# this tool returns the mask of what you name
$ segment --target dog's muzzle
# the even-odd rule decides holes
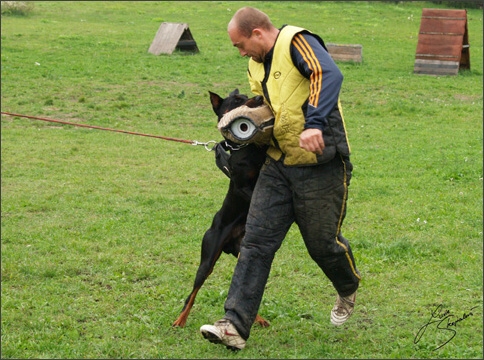
[[[253,108],[243,105],[225,114],[218,123],[218,128],[224,137],[238,144],[245,144],[254,143],[258,145],[264,145],[269,143],[271,137],[274,124],[274,115],[269,106],[265,105]]]

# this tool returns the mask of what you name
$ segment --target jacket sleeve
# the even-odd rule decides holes
[[[339,95],[343,79],[343,75],[327,51],[314,35],[305,32],[296,34],[291,43],[291,56],[294,64],[303,76],[310,80],[310,94],[308,100],[308,105],[305,111],[305,129],[310,128],[316,128],[323,131],[328,124],[327,118],[338,102]]]

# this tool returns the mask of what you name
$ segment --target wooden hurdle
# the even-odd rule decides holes
[[[468,36],[467,15],[466,10],[424,9],[423,8],[415,60],[414,73],[420,74],[439,75],[457,75],[460,69],[470,69],[470,61]]]
[[[356,44],[341,44],[327,43],[326,46],[330,55],[336,61],[349,62],[362,63],[362,45]]]

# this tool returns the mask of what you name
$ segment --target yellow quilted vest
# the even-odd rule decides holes
[[[264,64],[249,60],[248,74],[251,90],[254,94],[263,96],[275,115],[273,134],[267,154],[277,162],[284,154],[283,163],[288,166],[309,165],[326,162],[332,159],[337,152],[344,156],[349,156],[350,152],[341,106],[339,102],[328,117],[329,126],[325,130],[323,134],[325,148],[322,155],[317,155],[300,148],[299,143],[300,135],[304,129],[305,119],[302,108],[310,93],[310,83],[293,64],[290,53],[290,48],[293,37],[298,33],[303,31],[310,32],[305,29],[293,26],[285,26],[281,30],[275,44],[270,72],[266,78],[266,87],[269,99],[265,96],[262,84],[264,80],[265,74]]]
[[[291,42],[294,36],[305,29],[292,26],[285,26],[280,32],[274,48],[271,72],[267,80],[267,88],[270,98],[270,105],[275,115],[275,121],[273,131],[273,138],[267,153],[271,158],[278,160],[285,154],[284,161],[286,165],[314,164],[318,162],[316,155],[299,147],[299,137],[304,128],[305,118],[302,110],[302,106],[309,96],[309,80],[305,78],[293,64],[290,53]],[[264,95],[261,84],[264,78],[265,73],[263,64],[251,60],[249,62],[249,80],[252,92],[259,95]]]

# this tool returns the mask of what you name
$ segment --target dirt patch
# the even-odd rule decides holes
[[[474,102],[477,100],[482,99],[482,96],[478,95],[469,95],[459,94],[455,94],[454,97],[457,100],[465,102]]]

